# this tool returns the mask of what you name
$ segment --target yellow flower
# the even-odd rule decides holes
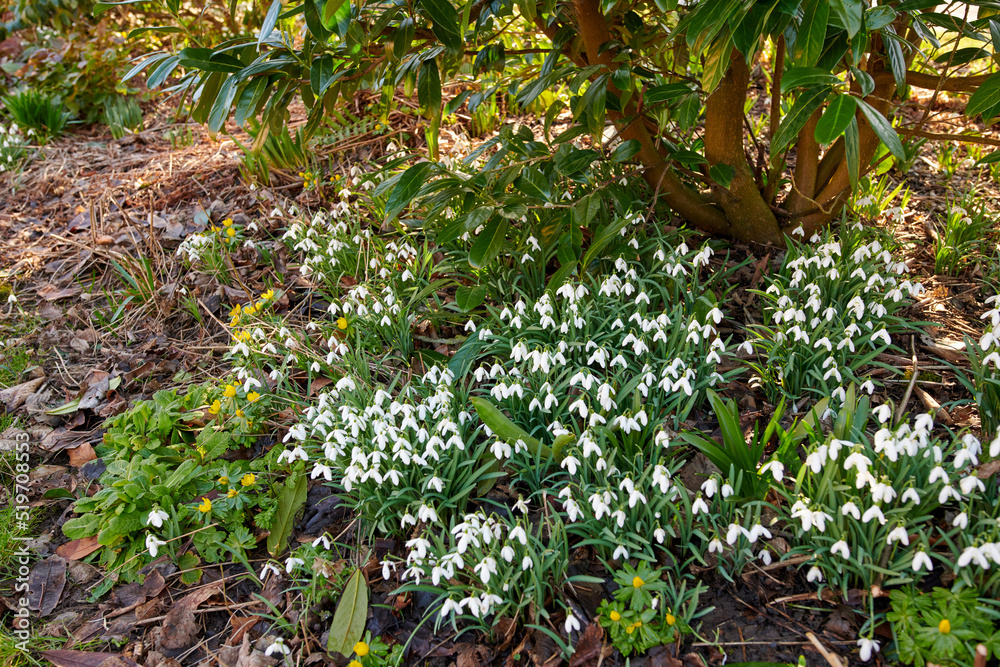
[[[260,397],[260,394],[256,392],[250,392],[247,396],[247,400],[252,403],[257,401]]]
[[[197,446],[197,451],[203,458],[207,455],[207,451],[204,446]]]
[[[642,625],[642,624],[641,620],[637,620],[637,621],[633,623],[633,626],[637,628],[641,627]]]
[[[231,227],[230,227],[226,229],[226,233],[228,237],[232,238],[236,235],[236,230]]]
[[[211,511],[212,505],[211,501],[207,496],[203,498],[203,502],[199,505],[198,509],[203,513],[207,513]]]
[[[638,588],[642,587],[644,585],[644,581],[638,576],[635,576],[632,581],[632,583],[633,587]]]
[[[229,313],[230,317],[237,318],[240,314],[242,309],[240,304],[236,304]]]
[[[221,411],[221,402],[216,398],[208,409],[211,414],[216,415]]]
[[[360,662],[356,660],[352,660],[349,664],[348,667],[363,667],[361,662]]]
[[[942,619],[938,625],[939,632],[943,634],[949,634],[951,631],[951,627],[949,619]]]
[[[249,315],[253,315],[256,311],[256,307],[252,304],[251,304],[243,308],[243,310],[244,314]]]
[[[665,616],[665,620],[668,626],[672,626],[676,623],[676,619],[674,615],[668,612]]]
[[[235,386],[231,385],[227,385],[225,388],[223,393],[224,397],[229,398],[235,397],[237,391]]]
[[[238,409],[235,414],[237,418],[242,418],[245,416],[244,412],[240,409]]]
[[[348,324],[347,319],[343,317],[339,317],[337,321],[337,325],[339,329],[344,330],[347,328]]]
[[[229,483],[229,478],[226,476],[220,476],[219,480],[218,478],[218,483],[221,485],[228,485]]]
[[[237,496],[239,492],[238,489],[232,488],[227,493],[227,498],[233,498]]]
[[[619,612],[613,610],[610,614],[610,619],[615,622],[619,621],[621,618],[621,616]]]
[[[627,634],[631,634],[634,632],[635,628],[633,625],[629,625],[626,629]]]
[[[255,475],[251,473],[246,473],[241,479],[240,484],[245,487],[252,486],[255,482]]]
[[[369,647],[364,641],[360,641],[354,645],[354,652],[360,657],[365,657],[369,652]]]
[[[219,231],[219,227],[218,227],[214,225],[211,228],[212,233],[213,232],[215,232]]]
[[[228,218],[222,221],[222,225],[225,227],[231,227],[234,221],[230,218]]]
[[[274,290],[275,289],[271,288],[265,292],[261,295],[262,299],[269,300],[273,299],[275,294]]]

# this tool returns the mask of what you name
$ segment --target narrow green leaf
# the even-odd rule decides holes
[[[335,19],[337,12],[346,0],[326,0],[321,17],[322,22],[325,28],[332,31],[337,22]]]
[[[863,100],[858,100],[862,112],[865,116],[875,133],[893,155],[901,160],[905,160],[907,156],[897,133],[888,120],[878,111],[869,104]]]
[[[995,150],[982,158],[976,162],[976,166],[996,163],[1000,162],[1000,150]]]
[[[984,112],[995,108],[1000,102],[1000,71],[987,78],[972,95],[969,100],[964,113],[970,118]],[[989,120],[987,117],[983,120]]]
[[[231,108],[237,92],[234,76],[229,76],[225,80],[220,88],[219,92],[209,114],[207,125],[210,132],[218,132],[223,126],[229,115],[230,108]]]
[[[857,191],[860,168],[860,151],[859,136],[857,118],[852,117],[845,131],[845,159],[847,164],[849,180],[852,191]]]
[[[827,30],[829,10],[830,4],[825,0],[808,0],[805,6],[802,20],[797,33],[792,60],[799,66],[810,67],[816,64],[822,51]]]
[[[728,189],[736,172],[730,165],[719,163],[709,167],[709,175],[715,182],[723,187]]]
[[[282,6],[281,0],[273,0],[273,1],[262,23],[257,43],[259,47],[268,38],[275,28]]]
[[[275,558],[284,551],[294,525],[295,515],[306,500],[308,481],[305,475],[299,474],[294,474],[287,479],[278,497],[278,502],[270,534],[267,540],[267,550]]]
[[[817,124],[815,131],[816,141],[822,145],[830,144],[846,130],[847,126],[854,117],[857,109],[856,99],[852,95],[843,94],[835,97],[830,103]]]
[[[800,94],[789,113],[782,119],[778,129],[771,141],[771,158],[775,160],[782,150],[795,138],[811,116],[824,102],[830,91],[829,87],[825,85],[807,89]]]
[[[435,58],[424,61],[421,65],[418,78],[418,101],[426,118],[431,119],[440,114],[442,95],[440,75]]]
[[[630,139],[617,146],[610,156],[612,161],[612,162],[619,163],[627,161],[636,155],[639,151],[641,147],[640,143],[634,139]]]
[[[470,266],[479,270],[489,264],[501,250],[504,243],[509,225],[509,220],[502,217],[490,222],[475,240],[470,250],[469,257]]]
[[[449,0],[420,0],[419,5],[420,10],[432,23],[432,31],[445,47],[453,51],[461,48],[463,40],[460,30],[460,18],[458,12]]]
[[[860,0],[829,0],[829,4],[846,30],[849,38],[852,38],[861,30],[864,5]]]
[[[494,434],[497,438],[512,445],[519,440],[525,444],[532,455],[546,460],[552,453],[549,447],[545,445],[508,419],[493,403],[482,397],[473,397],[469,399],[481,420]]]
[[[345,586],[333,618],[330,628],[327,646],[328,652],[340,654],[346,658],[354,652],[354,646],[362,639],[367,618],[369,593],[367,585],[360,569],[356,569],[348,580]]]
[[[826,70],[816,67],[791,67],[782,75],[781,84],[782,91],[789,91],[797,88],[828,84],[829,85],[837,85],[843,82],[837,76]]]
[[[399,178],[387,201],[385,221],[390,221],[396,218],[401,211],[410,203],[420,189],[434,164],[426,161],[417,164],[406,170]]]

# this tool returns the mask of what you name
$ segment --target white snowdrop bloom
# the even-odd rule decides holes
[[[526,571],[533,568],[533,561],[529,556],[525,556],[522,560],[521,565],[522,571]]]
[[[438,522],[439,520],[437,513],[433,508],[423,503],[419,508],[417,516],[420,522]]]
[[[629,552],[623,545],[619,545],[613,553],[612,560],[627,560],[629,557]]]
[[[904,491],[900,498],[901,502],[912,502],[915,504],[919,505],[921,501],[919,494],[915,489],[911,487]]]
[[[294,570],[296,566],[303,565],[306,563],[303,559],[291,556],[285,560],[285,567],[286,573],[290,573]]]
[[[928,482],[932,484],[938,481],[942,481],[946,484],[950,484],[950,479],[942,466],[935,466],[931,471],[928,478]]]
[[[577,458],[572,456],[567,456],[569,457],[564,458],[560,465],[560,468],[567,469],[571,475],[576,475],[577,469],[580,464],[580,462]]]
[[[692,514],[696,516],[701,513],[709,514],[709,508],[703,499],[700,494],[692,504]]]
[[[989,569],[990,565],[983,552],[979,547],[974,546],[970,546],[965,548],[956,563],[956,569],[958,569],[966,567],[974,562],[983,569]]]
[[[878,652],[880,648],[880,644],[878,641],[868,638],[860,638],[857,643],[860,649],[859,656],[864,663],[870,661],[874,654]]]
[[[952,523],[953,526],[958,527],[964,530],[968,527],[969,520],[966,512],[960,512],[954,519]]]
[[[764,566],[771,565],[772,559],[770,552],[766,550],[761,550],[758,554],[758,558],[766,565]]]
[[[711,477],[704,482],[703,482],[701,486],[701,490],[705,493],[706,497],[711,498],[718,492],[719,487],[717,479],[715,477]]]
[[[962,500],[961,495],[952,487],[946,484],[939,493],[938,498],[938,502],[942,504],[946,503],[950,497],[956,500]]]
[[[425,489],[430,489],[432,488],[440,494],[443,490],[444,484],[443,480],[434,475],[427,483]]]
[[[814,565],[808,570],[807,575],[807,581],[810,583],[821,582],[824,580],[822,572],[819,567]]]
[[[909,545],[909,536],[904,526],[898,526],[888,533],[886,544],[891,544],[895,541],[899,541],[904,545]]]
[[[155,559],[158,554],[159,547],[167,544],[167,542],[160,540],[154,535],[150,533],[147,536],[145,542],[146,547],[151,557]]]
[[[734,495],[734,490],[732,486],[727,482],[722,486],[721,490],[722,498],[727,499],[733,495]]]
[[[564,629],[567,634],[570,634],[575,631],[580,631],[581,627],[580,623],[572,613],[572,612],[567,611],[567,615],[564,624]]]
[[[850,560],[850,549],[846,541],[842,539],[836,542],[831,548],[831,553],[836,555],[837,554],[841,555],[845,560]]]
[[[501,551],[501,556],[504,560],[504,561],[509,563],[513,561],[515,554],[514,550],[510,545],[505,545]]]
[[[157,509],[150,511],[150,512],[147,518],[147,525],[151,525],[157,528],[162,527],[164,521],[169,518],[169,514],[161,509]]]
[[[759,471],[762,475],[766,472],[770,472],[776,482],[781,482],[784,476],[785,468],[784,464],[774,458],[772,460],[764,464]]]
[[[285,656],[291,654],[291,648],[287,646],[282,638],[279,637],[274,640],[274,642],[267,647],[265,651],[265,656],[268,657],[275,653]]]
[[[321,462],[316,462],[310,476],[311,479],[315,479],[322,477],[327,481],[332,481],[332,469]]]
[[[737,540],[742,533],[742,529],[738,524],[732,523],[728,527],[726,535],[726,542],[731,545],[735,544]]]
[[[961,490],[964,495],[971,495],[974,491],[985,492],[985,485],[974,473],[973,475],[969,475],[960,480],[959,485]]]
[[[876,505],[874,505],[867,509],[862,516],[862,522],[867,524],[873,519],[877,519],[881,525],[885,525],[886,519],[881,509]]]
[[[933,565],[929,556],[922,548],[915,553],[912,563],[912,568],[915,572],[919,572],[923,567],[929,572],[933,570]]]
[[[709,541],[708,550],[709,553],[717,553],[721,554],[724,550],[724,546],[721,540],[717,537]]]
[[[281,571],[274,563],[268,562],[263,566],[259,576],[260,580],[265,580],[269,574],[280,575]]]
[[[332,543],[332,541],[328,534],[324,534],[318,537],[312,542],[312,546],[316,547],[322,544],[325,549],[330,550]]]
[[[665,530],[661,527],[657,527],[654,531],[654,537],[658,544],[663,544],[666,538],[666,534]]]

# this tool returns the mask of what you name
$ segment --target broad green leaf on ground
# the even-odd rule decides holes
[[[353,653],[355,645],[362,639],[367,617],[369,595],[367,585],[359,568],[352,575],[346,583],[331,624],[327,646],[328,653],[338,653],[346,657]]]
[[[432,167],[434,163],[424,161],[412,166],[403,173],[398,180],[388,199],[386,206],[385,220],[390,221],[396,218],[403,209],[410,203],[422,186],[428,173]]]
[[[294,474],[287,479],[278,497],[278,503],[271,531],[267,541],[267,549],[272,556],[277,557],[284,549],[293,528],[296,513],[306,500],[307,490],[307,478],[300,474]]]

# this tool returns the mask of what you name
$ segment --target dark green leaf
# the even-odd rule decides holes
[[[772,159],[776,159],[777,155],[795,138],[811,116],[824,102],[830,91],[829,86],[820,86],[805,90],[799,96],[789,113],[782,119],[778,129],[771,141],[771,153]]]
[[[418,102],[423,109],[425,117],[432,118],[440,115],[442,95],[440,76],[436,60],[430,58],[422,63],[419,71],[418,84]]]
[[[194,68],[206,72],[229,73],[236,73],[243,71],[243,64],[233,57],[227,54],[217,53],[211,49],[190,47],[181,50],[179,54],[179,64],[184,67]]]
[[[578,149],[564,143],[557,151],[554,160],[557,171],[564,176],[571,176],[587,168],[594,161],[600,157],[598,153],[591,149],[584,150]]]
[[[782,91],[789,91],[801,87],[807,87],[819,85],[836,85],[842,83],[838,77],[830,72],[816,67],[791,67],[784,72],[781,81],[781,85]]]
[[[878,137],[886,146],[893,156],[901,160],[905,160],[907,156],[897,133],[888,120],[878,111],[866,102],[862,100],[858,100],[861,110]]]
[[[509,221],[503,216],[488,223],[483,231],[476,237],[469,254],[469,261],[472,268],[481,269],[493,260],[503,247],[509,225]]]
[[[641,145],[638,140],[633,139],[629,139],[615,148],[611,155],[612,162],[619,163],[627,161],[636,155],[641,150]]]
[[[830,5],[843,26],[847,31],[848,37],[851,38],[861,30],[864,4],[859,0],[830,0]]]
[[[385,220],[390,221],[396,218],[401,211],[410,203],[420,189],[433,165],[433,163],[425,161],[412,166],[401,175],[390,195],[386,204]]]
[[[858,126],[856,117],[852,117],[845,131],[845,159],[847,164],[849,180],[852,191],[856,191],[858,185],[860,166],[860,150]]]
[[[462,285],[456,289],[456,305],[464,312],[468,312],[476,308],[483,303],[487,294],[487,285],[466,286]]]
[[[262,23],[257,43],[258,47],[268,38],[275,28],[282,6],[281,0],[273,0],[273,1]]]
[[[276,557],[284,551],[288,539],[294,526],[295,516],[299,509],[305,502],[307,493],[308,481],[305,475],[296,473],[287,479],[278,496],[277,506],[267,543],[267,548],[272,557]]]
[[[321,17],[322,22],[325,28],[332,31],[337,24],[336,15],[341,6],[345,4],[345,0],[325,0],[323,11]]]
[[[723,187],[728,189],[735,174],[734,170],[730,165],[719,163],[709,167],[709,176],[717,183]]]
[[[844,94],[836,97],[832,100],[817,124],[815,131],[816,141],[822,145],[831,143],[844,132],[848,125],[854,117],[857,109],[857,103],[854,97]]]
[[[432,31],[445,47],[454,51],[461,48],[463,41],[460,31],[459,14],[449,0],[419,0],[419,8],[432,23]]]
[[[964,113],[970,118],[996,107],[1000,102],[1000,73],[995,73],[984,81],[972,95],[969,100]],[[987,117],[983,120],[989,120]]]
[[[868,73],[863,71],[852,65],[849,65],[850,70],[855,81],[857,82],[861,89],[862,97],[866,97],[874,91],[875,86],[874,79]]]
[[[345,585],[331,624],[328,638],[327,649],[329,653],[338,653],[346,658],[354,653],[354,647],[363,637],[368,611],[368,588],[361,570],[357,568]]]
[[[797,33],[793,54],[793,62],[805,67],[811,67],[816,63],[823,49],[827,28],[829,9],[829,3],[825,0],[808,0],[804,10],[804,14]]]
[[[976,162],[976,166],[996,163],[1000,162],[1000,150],[995,150],[982,158]]]
[[[218,132],[223,126],[229,115],[229,112],[237,92],[234,76],[228,76],[221,86],[218,94],[209,114],[207,124],[210,132]]]
[[[685,83],[674,83],[653,87],[646,90],[643,96],[644,101],[647,106],[664,102],[668,102],[689,95],[692,91],[691,87]]]

